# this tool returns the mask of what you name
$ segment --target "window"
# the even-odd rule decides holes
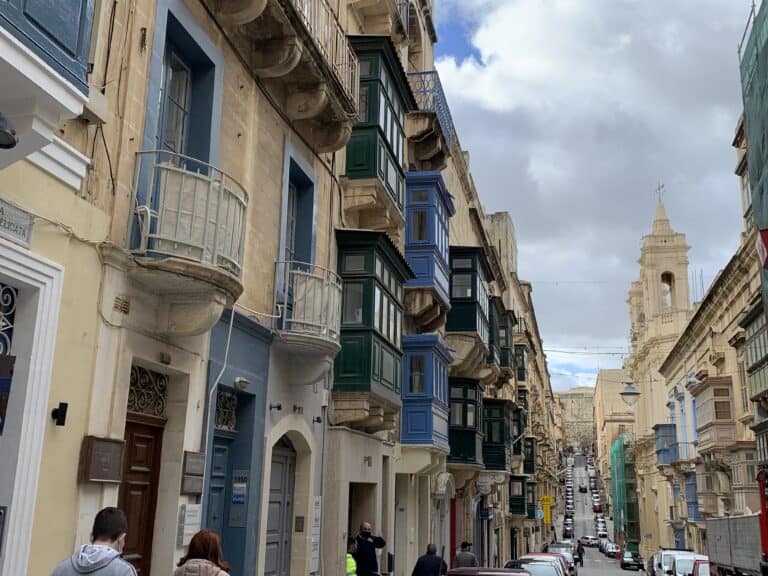
[[[345,283],[343,298],[344,303],[343,316],[343,322],[347,324],[363,324],[363,316],[364,288],[363,284],[357,283]]]
[[[475,404],[466,404],[466,426],[470,428],[474,428],[476,426],[475,415],[476,408]]]
[[[419,210],[412,213],[412,227],[413,241],[427,241],[427,214],[426,210]]]
[[[746,466],[747,483],[755,482],[757,478],[756,467],[754,464],[750,464]]]
[[[711,476],[706,476],[705,479],[705,487],[707,491],[712,491],[713,489],[713,480]]]
[[[509,484],[510,496],[523,496],[523,487],[524,483],[523,481],[511,479]]]
[[[472,274],[454,274],[452,278],[452,298],[472,298]]]
[[[731,406],[729,401],[714,401],[715,413],[715,420],[731,420]]]
[[[727,388],[718,388],[714,389],[713,393],[715,397],[729,397],[730,395],[730,390]]]
[[[450,425],[457,426],[463,426],[463,406],[461,403],[457,403],[453,402],[450,406]]]
[[[415,355],[410,357],[409,372],[409,389],[411,393],[425,393],[425,357],[422,355]]]
[[[382,308],[382,294],[381,289],[377,284],[374,288],[374,329],[380,332],[382,331],[381,306]]]
[[[742,413],[747,414],[750,410],[750,401],[748,389],[748,380],[746,370],[746,365],[743,352],[739,356],[739,360],[737,365],[738,375],[741,391],[741,405]]]
[[[191,111],[190,85],[191,79],[191,72],[189,67],[178,52],[169,44],[166,48],[163,70],[161,131],[161,148],[181,154],[186,153],[186,141],[188,125],[188,121]]]
[[[661,275],[661,296],[662,300],[661,304],[662,310],[672,309],[675,305],[675,300],[674,296],[675,288],[675,284],[674,275],[670,272],[666,272]]]
[[[365,254],[349,254],[344,257],[344,272],[360,272],[365,270]]]
[[[452,269],[472,269],[472,260],[468,258],[462,259],[454,259],[452,265]]]
[[[412,202],[416,203],[421,202],[428,202],[429,198],[429,194],[427,190],[416,190],[411,193],[411,198]]]

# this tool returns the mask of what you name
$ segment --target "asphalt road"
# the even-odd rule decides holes
[[[574,464],[574,502],[575,512],[574,517],[575,535],[576,539],[586,535],[596,535],[591,502],[591,493],[579,493],[579,484],[588,484],[588,476],[585,467],[585,460],[583,456],[576,456]],[[579,568],[579,576],[616,576],[620,575],[629,576],[635,571],[625,571],[620,568],[618,560],[606,558],[597,548],[585,548],[584,566]],[[557,530],[558,536],[562,535],[562,523],[563,517],[561,508]],[[612,535],[612,522],[608,520],[608,532]]]

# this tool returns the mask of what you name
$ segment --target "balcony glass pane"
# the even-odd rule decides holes
[[[473,404],[466,404],[466,415],[467,413],[466,422],[466,426],[470,428],[476,427],[476,406]]]
[[[425,359],[423,355],[415,355],[410,357],[409,370],[410,374],[409,387],[411,393],[425,393]]]
[[[427,212],[424,210],[420,210],[412,212],[412,219],[413,241],[427,241]]]
[[[365,270],[365,254],[351,254],[344,257],[344,272],[359,272]]]
[[[451,402],[450,407],[450,424],[454,426],[463,426],[463,404],[459,402]]]
[[[466,258],[464,259],[454,259],[451,266],[455,269],[472,269],[472,259]]]
[[[344,289],[344,301],[343,322],[349,324],[363,324],[363,300],[364,288],[362,284],[345,284]]]
[[[454,274],[452,278],[452,298],[472,298],[472,274]]]
[[[452,386],[450,390],[450,397],[453,398],[464,398],[464,391],[462,387],[460,387]]]
[[[380,287],[377,284],[374,288],[374,327],[377,331],[381,332],[381,308],[382,296]]]

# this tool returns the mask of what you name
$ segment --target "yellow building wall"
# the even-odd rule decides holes
[[[28,162],[22,160],[0,173],[0,197],[14,202],[34,214],[60,222],[71,228],[72,234],[57,226],[39,218],[35,220],[30,250],[63,266],[65,271],[50,392],[48,413],[62,401],[69,404],[65,427],[57,427],[50,418],[46,422],[32,539],[33,552],[30,556],[29,574],[48,574],[52,565],[71,554],[76,544],[73,539],[77,522],[77,468],[81,441],[87,430],[89,400],[96,349],[97,309],[101,278],[101,263],[95,246],[76,239],[74,235],[93,242],[105,240],[109,229],[109,220],[106,214],[74,194],[72,190],[47,173]]]

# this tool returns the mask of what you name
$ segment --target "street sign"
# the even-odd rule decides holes
[[[542,520],[544,516],[544,512],[541,508],[537,508],[536,512],[536,516],[537,520]]]

